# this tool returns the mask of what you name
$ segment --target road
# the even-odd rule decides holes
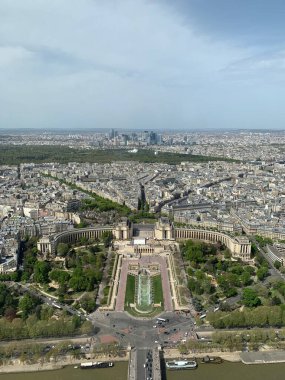
[[[194,327],[193,321],[190,317],[183,315],[179,315],[171,312],[161,315],[162,318],[169,319],[169,322],[164,324],[160,327],[156,322],[156,318],[152,319],[138,319],[130,317],[128,314],[121,312],[111,312],[103,314],[100,319],[101,323],[108,327],[109,333],[115,336],[122,345],[136,347],[139,349],[152,348],[159,345],[165,346],[165,341],[169,341],[170,346],[175,340],[177,343],[177,334],[184,338],[186,333],[190,334]],[[98,313],[95,312],[91,317],[94,325],[98,324]]]
[[[159,326],[156,322],[156,318],[152,319],[141,319],[134,318],[123,312],[104,312],[96,311],[88,315],[84,315],[84,313],[60,302],[42,293],[31,284],[26,284],[10,282],[6,284],[17,289],[17,290],[23,293],[28,292],[32,295],[39,298],[45,303],[55,308],[60,308],[66,311],[72,315],[77,315],[90,321],[93,325],[96,332],[95,334],[100,340],[100,336],[111,336],[124,347],[131,346],[139,349],[152,348],[161,345],[172,345],[190,335],[194,328],[194,322],[190,316],[179,314],[172,312],[167,312],[161,315],[162,318],[169,319],[169,322]],[[41,342],[46,342],[51,341],[48,339],[42,339]],[[58,340],[70,340],[66,337]]]
[[[146,362],[148,350],[146,349],[138,349],[137,351],[137,355],[136,374],[136,379],[139,380],[146,380],[147,376],[148,377],[146,374],[147,369],[146,366]]]
[[[270,272],[271,276],[275,276],[285,281],[285,275],[275,268],[274,263],[270,259],[267,253],[264,249],[264,248],[260,246],[256,239],[255,240],[254,236],[248,236],[249,240],[256,245],[258,251],[268,263],[270,267]]]

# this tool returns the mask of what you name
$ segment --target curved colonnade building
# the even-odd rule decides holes
[[[244,261],[250,261],[251,245],[247,237],[244,236],[232,237],[223,233],[214,231],[185,228],[174,228],[173,224],[166,218],[160,218],[153,227],[152,236],[154,239],[161,240],[175,240],[180,241],[189,239],[200,240],[212,243],[220,242],[227,247],[235,258],[239,258]],[[131,240],[134,236],[134,226],[129,220],[125,219],[120,223],[115,226],[109,226],[89,228],[75,229],[59,233],[54,235],[42,237],[38,242],[37,247],[42,254],[50,254],[55,255],[57,246],[60,243],[74,244],[84,238],[88,240],[92,240],[99,239],[105,232],[111,232],[116,240]],[[140,229],[144,229],[144,225],[140,225]]]

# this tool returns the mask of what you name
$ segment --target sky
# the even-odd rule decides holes
[[[180,130],[223,128],[230,129],[285,129],[285,0],[279,0],[0,0],[0,128],[67,128],[79,130],[87,128],[159,129]]]

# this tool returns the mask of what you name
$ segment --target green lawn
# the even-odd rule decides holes
[[[141,313],[136,310],[135,309],[128,306],[126,306],[124,310],[129,313],[129,314],[134,316],[137,317],[151,318],[164,311],[163,307],[160,307],[154,308],[148,313]]]
[[[161,306],[156,308],[152,308],[149,312],[140,313],[139,311],[134,309],[129,306],[130,303],[134,303],[135,293],[135,283],[136,279],[135,276],[128,275],[127,280],[126,292],[125,297],[125,311],[134,316],[139,317],[153,317],[160,313],[164,310],[163,305],[163,293],[162,286],[161,275],[156,276],[151,278],[154,297],[154,303],[160,303],[161,301]]]
[[[162,282],[161,275],[157,275],[157,276],[152,277],[153,297],[154,304],[155,303],[159,303],[161,302],[162,307],[163,305],[163,295]]]
[[[135,276],[131,275],[128,275],[127,278],[126,290],[125,297],[125,306],[129,305],[130,303],[134,303],[135,295]]]

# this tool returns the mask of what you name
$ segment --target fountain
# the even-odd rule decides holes
[[[149,312],[152,308],[152,298],[151,279],[150,272],[144,268],[143,268],[139,271],[137,281],[137,287],[136,308],[142,312]]]

